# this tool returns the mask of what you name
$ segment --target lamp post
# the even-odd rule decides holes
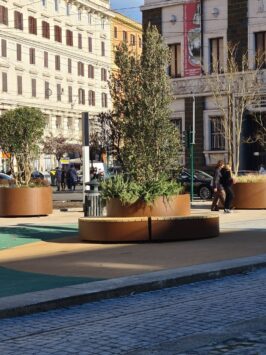
[[[86,183],[90,182],[90,162],[89,141],[89,116],[88,112],[83,112],[82,115],[82,148],[83,168],[83,206],[85,202],[85,191],[88,186]]]
[[[190,161],[191,179],[191,188],[190,192],[191,198],[191,202],[193,202],[194,192],[194,154],[195,136],[195,95],[193,95],[193,105],[192,130],[191,129],[189,133],[190,143]]]

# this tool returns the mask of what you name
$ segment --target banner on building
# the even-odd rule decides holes
[[[184,17],[183,21],[184,25],[184,74],[186,77],[191,76],[196,76],[201,74],[201,4],[200,0],[188,0],[184,5]]]

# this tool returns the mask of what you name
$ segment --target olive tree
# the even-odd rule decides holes
[[[0,117],[0,126],[1,128],[0,143],[1,150],[7,155],[9,162],[11,172],[18,186],[24,185],[28,185],[30,181],[33,168],[32,163],[39,153],[39,144],[45,128],[45,117],[42,112],[38,109],[30,107],[19,107],[3,113]]]

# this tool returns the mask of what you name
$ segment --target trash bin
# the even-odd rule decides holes
[[[100,194],[98,189],[99,187],[99,183],[97,179],[92,179],[91,181],[85,184],[85,185],[90,187],[90,190],[85,190],[86,196],[85,194],[84,214],[85,217],[92,217],[103,216],[103,208],[101,199]]]

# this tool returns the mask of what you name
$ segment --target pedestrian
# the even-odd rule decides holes
[[[61,180],[61,187],[63,191],[65,191],[66,185],[66,171],[63,167],[62,171]]]
[[[214,193],[213,200],[211,208],[211,211],[219,211],[219,205],[222,205],[224,208],[225,198],[225,193],[223,187],[220,183],[221,174],[221,170],[224,166],[224,162],[221,160],[219,160],[216,165],[214,174],[213,183],[213,189]]]
[[[259,174],[264,175],[266,175],[266,170],[263,164],[261,164],[259,170]]]
[[[69,167],[66,172],[66,179],[68,190],[71,190],[72,188],[71,181],[71,177],[70,172],[71,168]]]
[[[226,195],[224,206],[224,212],[227,213],[231,213],[233,199],[234,197],[233,188],[234,180],[232,172],[230,165],[226,164],[221,170],[221,174],[220,183],[222,185]]]
[[[75,191],[75,189],[78,179],[77,172],[74,166],[72,166],[70,170],[70,177],[71,189],[71,191],[73,186],[73,191]]]
[[[62,171],[58,166],[56,169],[56,175],[55,173],[56,179],[57,192],[58,191],[60,191],[61,183],[62,175]]]

